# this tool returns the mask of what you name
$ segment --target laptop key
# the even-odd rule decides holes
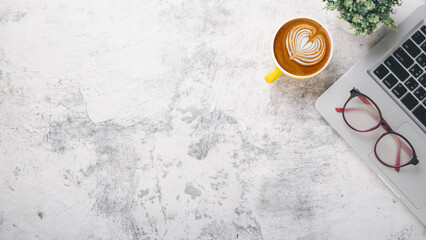
[[[412,91],[419,85],[417,81],[412,77],[411,77],[404,83],[407,88],[411,91]]]
[[[406,68],[409,68],[414,62],[412,58],[400,47],[399,47],[393,54],[398,61]]]
[[[425,87],[426,87],[426,74],[424,74],[418,79],[419,80],[417,81]]]
[[[421,105],[420,105],[413,111],[413,115],[426,127],[426,108]]]
[[[422,51],[425,51],[426,53],[426,42],[422,43],[420,47],[424,50]]]
[[[409,70],[414,77],[416,78],[420,76],[423,72],[423,71],[419,65],[418,64],[414,64]]]
[[[392,92],[397,98],[401,98],[407,91],[407,89],[400,83],[394,88],[393,88]]]
[[[409,75],[409,74],[397,61],[393,56],[389,56],[384,62],[387,67],[394,73],[399,80],[404,81]]]
[[[412,110],[418,103],[418,101],[411,93],[407,93],[401,100],[402,103],[410,110]]]
[[[426,56],[423,52],[421,55],[416,58],[417,63],[422,67],[425,67],[426,65]]]
[[[411,39],[409,39],[402,44],[403,47],[413,58],[417,56],[421,51],[415,44]]]
[[[426,26],[424,25],[421,27],[421,31],[425,34],[426,34]]]
[[[383,64],[379,64],[381,65],[374,70],[374,73],[380,80],[384,78],[389,72],[389,71]]]
[[[418,87],[420,88],[416,89],[416,91],[414,91],[414,95],[421,101],[426,98],[426,89],[425,91],[422,87]]]
[[[418,31],[411,36],[411,37],[417,44],[421,44],[425,39],[425,36],[419,31]]]
[[[383,81],[384,85],[386,85],[390,90],[394,85],[395,87],[395,85],[398,81],[393,74],[389,74]]]

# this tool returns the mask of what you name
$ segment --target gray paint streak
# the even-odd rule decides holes
[[[192,199],[196,199],[197,197],[201,196],[202,192],[201,190],[193,186],[193,183],[187,183],[184,191],[186,195],[187,194],[190,195]]]

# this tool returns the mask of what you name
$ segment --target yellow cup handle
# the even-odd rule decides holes
[[[267,74],[266,74],[265,78],[264,78],[267,83],[271,83],[275,81],[278,77],[279,77],[284,73],[276,66]]]

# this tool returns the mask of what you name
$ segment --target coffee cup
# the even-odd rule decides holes
[[[272,46],[272,55],[276,66],[265,76],[265,81],[270,84],[283,74],[296,79],[304,79],[312,77],[318,74],[327,67],[332,57],[333,47],[333,42],[328,30],[318,21],[314,19],[306,17],[298,17],[290,20],[280,27],[274,36]]]

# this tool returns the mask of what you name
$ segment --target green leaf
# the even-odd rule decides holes
[[[350,23],[350,28],[354,29],[355,35],[366,34],[371,34],[376,30],[379,23],[381,22],[388,28],[396,31],[397,29],[395,22],[390,16],[395,6],[400,6],[403,2],[400,0],[322,0],[325,4],[324,9],[332,11],[338,11],[342,14],[338,17]]]

